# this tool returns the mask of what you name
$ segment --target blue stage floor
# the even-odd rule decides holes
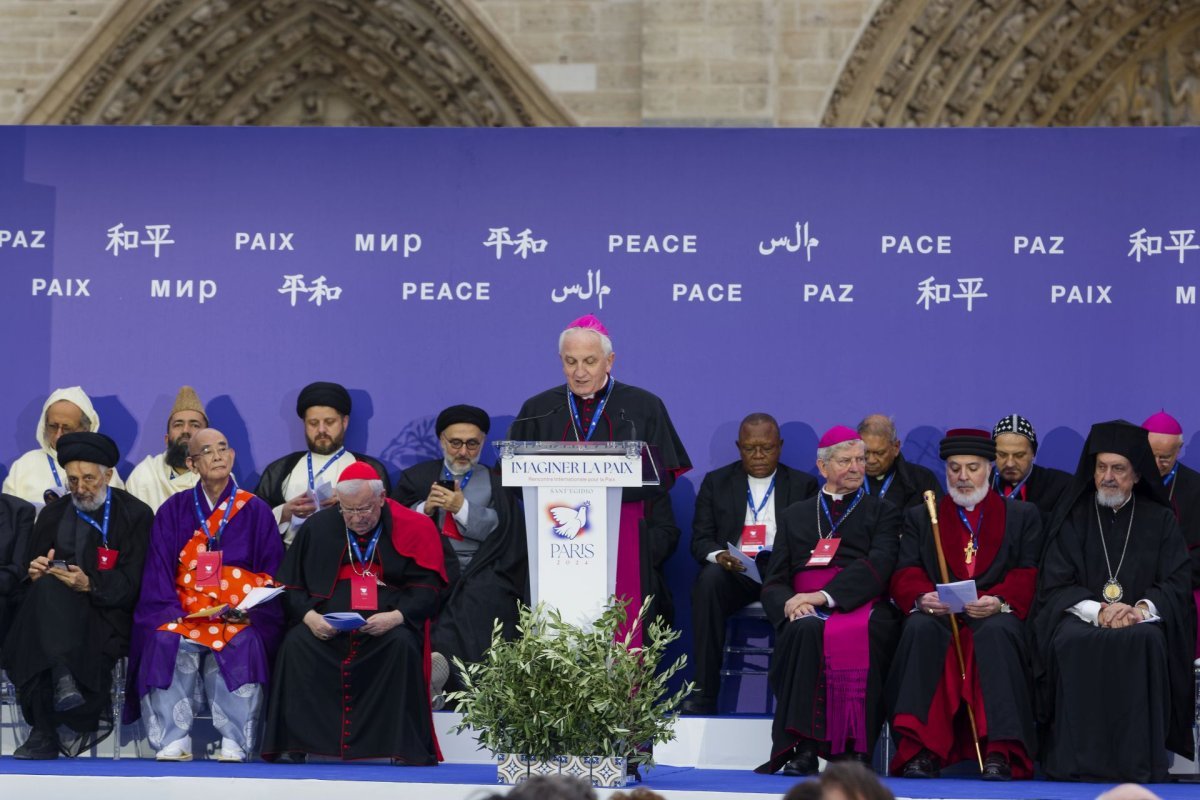
[[[41,762],[18,761],[8,757],[0,759],[0,787],[6,775],[53,775],[66,777],[137,778],[156,777],[277,780],[282,781],[360,781],[402,784],[490,785],[495,781],[495,768],[490,765],[445,764],[428,768],[394,767],[378,764],[340,764],[272,765],[263,763],[225,764],[209,761],[167,764],[143,759],[110,760],[95,758]],[[1103,784],[1079,784],[1042,781],[987,783],[974,779],[947,778],[927,781],[889,779],[885,781],[898,798],[964,800],[1090,800],[1109,787]],[[673,792],[716,792],[739,796],[769,794],[781,796],[796,780],[780,776],[764,776],[741,770],[705,770],[661,765],[646,774],[644,785],[671,800]],[[1159,784],[1149,787],[1166,800],[1189,800],[1200,797],[1200,785]]]

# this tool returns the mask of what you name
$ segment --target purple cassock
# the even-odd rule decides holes
[[[185,615],[175,585],[181,551],[200,527],[196,504],[207,521],[213,510],[199,484],[195,489],[176,493],[160,507],[154,519],[149,550],[146,557],[140,596],[134,614],[124,720],[127,724],[141,718],[140,699],[152,688],[166,689],[172,680],[181,635],[157,629]],[[283,634],[284,610],[278,597],[249,610],[250,625],[232,638],[224,649],[212,652],[228,688],[232,691],[249,682],[268,686],[272,660]],[[274,577],[283,559],[284,547],[270,506],[255,496],[226,525],[220,541],[223,567],[239,567]],[[228,499],[236,485],[231,480],[218,499],[218,507]]]

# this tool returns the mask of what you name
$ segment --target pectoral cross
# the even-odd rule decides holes
[[[974,557],[977,550],[973,542],[969,542],[964,549],[965,559],[965,563],[968,565],[972,565]]]

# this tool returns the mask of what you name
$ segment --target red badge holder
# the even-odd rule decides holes
[[[97,547],[97,569],[100,571],[106,571],[114,569],[117,563],[119,555],[118,551],[109,549],[102,547]]]
[[[210,588],[219,587],[222,567],[222,556],[220,551],[208,551],[197,554],[197,560],[195,586],[199,588]]]
[[[741,549],[743,553],[752,558],[756,557],[766,546],[766,524],[748,524],[744,525],[741,540]]]
[[[806,566],[817,567],[828,566],[832,561],[840,545],[840,538],[824,538],[819,540]]]
[[[377,597],[378,585],[374,576],[370,574],[360,575],[356,574],[351,577],[351,609],[355,611],[378,611],[378,601]]]

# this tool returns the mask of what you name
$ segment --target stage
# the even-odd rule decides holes
[[[147,757],[138,757],[139,750],[126,727],[120,760],[113,759],[112,741],[102,743],[95,755],[54,761],[19,761],[10,757],[14,744],[12,725],[0,725],[0,798],[86,796],[88,800],[188,800],[197,796],[255,796],[256,800],[327,800],[330,797],[353,795],[357,800],[420,798],[420,800],[477,800],[491,792],[508,790],[495,784],[496,768],[470,735],[455,735],[449,729],[458,722],[459,715],[441,711],[434,716],[446,761],[435,768],[393,767],[381,763],[227,764],[203,759],[204,746],[215,738],[211,729],[206,731],[198,724],[193,740],[198,760],[188,763],[159,763]],[[676,727],[677,739],[655,749],[659,766],[644,772],[644,784],[669,800],[714,800],[735,797],[778,799],[797,779],[756,774],[752,770],[764,757],[770,739],[770,719],[764,716],[682,717]],[[885,779],[895,796],[914,800],[1091,800],[1108,785],[1048,782],[985,783],[974,777],[970,765],[960,765],[954,776],[928,781]],[[1195,785],[1159,784],[1152,787],[1164,800],[1184,800],[1200,793]],[[150,756],[149,744],[140,741],[141,756]],[[601,797],[611,796],[613,790],[596,790]]]

